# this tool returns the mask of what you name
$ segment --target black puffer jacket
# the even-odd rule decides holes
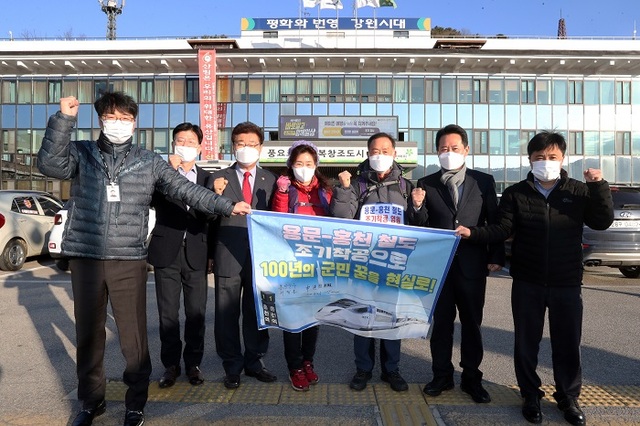
[[[76,118],[59,112],[50,117],[41,148],[38,154],[38,168],[45,175],[60,179],[73,179],[68,207],[68,215],[63,236],[62,253],[67,256],[100,259],[136,260],[147,258],[146,242],[149,207],[155,189],[172,198],[181,200],[190,206],[206,213],[230,216],[233,210],[233,203],[227,198],[218,196],[208,189],[190,182],[171,167],[158,155],[134,145],[129,141],[121,145],[113,145],[101,134],[98,141],[71,141],[70,137]],[[120,202],[108,202],[106,186],[110,183],[104,165],[105,161],[111,176],[116,174],[120,192]]]
[[[338,184],[334,189],[330,207],[330,214],[335,217],[354,219],[358,219],[359,213],[363,205],[379,203],[392,203],[400,205],[405,209],[404,216],[405,224],[413,223],[414,209],[409,207],[408,202],[411,192],[414,187],[412,183],[402,176],[402,169],[397,163],[393,163],[391,173],[380,182],[375,171],[370,168],[369,161],[366,160],[358,166],[358,176],[352,180],[350,188],[345,188]]]
[[[613,221],[613,207],[609,184],[603,180],[596,182],[584,183],[568,177],[566,171],[562,170],[560,181],[550,194],[547,199],[535,189],[533,176],[530,171],[527,179],[507,188],[502,195],[499,208],[500,213],[499,224],[475,228],[471,228],[471,241],[494,242],[504,240],[513,235],[510,275],[515,279],[546,286],[572,286],[581,285],[583,269],[582,262],[582,236],[584,224],[595,230],[607,229]]]

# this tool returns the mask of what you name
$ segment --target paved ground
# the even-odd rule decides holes
[[[322,381],[306,393],[294,392],[288,384],[280,331],[271,331],[271,348],[264,362],[280,378],[276,384],[264,384],[244,376],[239,390],[228,391],[221,384],[223,371],[213,343],[213,311],[208,312],[209,329],[203,370],[208,381],[201,387],[191,387],[182,376],[179,383],[169,390],[160,390],[154,382],[150,388],[150,400],[145,411],[148,425],[246,424],[250,425],[301,424],[336,425],[502,425],[527,424],[521,417],[512,364],[512,327],[509,301],[510,281],[504,273],[490,278],[485,313],[484,333],[486,349],[483,371],[494,402],[486,405],[475,404],[458,387],[436,398],[425,397],[420,390],[430,378],[430,358],[427,341],[412,339],[403,342],[402,373],[410,384],[410,391],[397,394],[379,379],[379,370],[375,371],[371,385],[363,392],[353,392],[346,386],[354,372],[351,334],[336,328],[322,326],[315,365]],[[75,337],[69,276],[54,268],[51,261],[45,259],[27,263],[24,269],[16,273],[0,272],[0,328],[3,334],[0,349],[0,425],[67,425],[80,407],[75,395]],[[640,279],[626,279],[613,268],[588,269],[584,286],[585,314],[583,345],[584,390],[581,400],[590,425],[640,425]],[[93,423],[99,425],[121,424],[124,413],[121,377],[124,364],[118,346],[115,325],[112,319],[108,323],[107,345],[108,411]],[[153,277],[150,273],[148,289],[149,338],[154,370],[152,378],[156,380],[163,371],[160,361]],[[553,383],[547,334],[541,346],[539,372],[550,395]],[[546,400],[543,405],[544,424],[566,424],[554,404]],[[213,306],[213,292],[211,288],[208,306]],[[460,360],[456,346],[453,359]]]

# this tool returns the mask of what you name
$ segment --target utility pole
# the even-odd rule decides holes
[[[116,40],[116,19],[117,15],[121,14],[125,5],[125,0],[120,0],[120,6],[118,6],[118,0],[98,0],[102,11],[108,16],[107,31],[106,36],[107,40]]]

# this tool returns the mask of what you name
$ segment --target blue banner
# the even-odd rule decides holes
[[[453,231],[400,225],[374,224],[353,220],[260,211],[254,211],[249,215],[248,226],[253,265],[254,294],[260,329],[273,327],[296,332],[318,324],[338,326],[352,333],[363,336],[389,339],[412,338],[425,338],[428,332],[435,303],[459,241]]]

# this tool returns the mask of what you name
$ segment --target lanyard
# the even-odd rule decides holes
[[[124,167],[125,161],[130,152],[131,152],[133,145],[131,145],[129,149],[126,153],[120,165],[120,166],[113,177],[111,175],[109,171],[109,169],[104,156],[101,150],[99,148],[99,151],[107,177],[109,180],[110,184],[115,184],[119,175]]]

